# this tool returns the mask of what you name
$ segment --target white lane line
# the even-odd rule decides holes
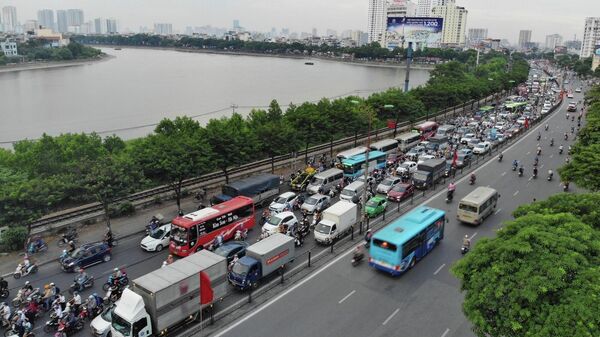
[[[478,232],[475,232],[470,238],[471,241],[476,235],[477,237]]]
[[[527,155],[530,155],[531,151],[527,152],[526,156]]]
[[[520,192],[518,190],[512,195],[515,196]]]
[[[436,275],[444,268],[446,264],[445,263],[441,265],[433,274]]]
[[[527,180],[530,181],[534,178],[532,177],[531,177]]]
[[[496,215],[503,209],[499,209],[494,213]]]
[[[445,337],[450,331],[451,330],[447,328],[441,336],[441,337]]]
[[[540,167],[541,170],[544,166],[543,163]]]
[[[352,290],[352,291],[340,300],[339,299],[338,304],[341,304],[342,303],[356,292],[356,290]]]
[[[502,173],[501,176],[504,176],[508,173],[506,171]]]
[[[399,308],[397,308],[382,324],[382,325],[386,325],[399,311]]]
[[[553,154],[552,153],[549,157],[549,158],[553,158]]]

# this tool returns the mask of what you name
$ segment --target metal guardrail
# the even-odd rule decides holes
[[[83,219],[73,220],[85,216],[103,212],[102,204],[96,202],[72,209],[72,210],[44,217],[30,223],[30,225],[34,232],[39,232],[44,231],[41,227],[48,226],[70,220],[74,222],[80,221]],[[436,120],[441,117],[445,120],[449,114],[454,117],[457,112],[464,113],[466,109],[470,112],[475,108],[475,104],[479,107],[484,104],[493,100],[499,94],[494,94],[477,101],[473,100],[439,111],[438,113],[419,118],[411,122],[407,121],[400,123],[397,128],[399,132],[405,131],[414,124],[430,119]],[[289,160],[303,156],[311,156],[326,152],[332,147],[338,147],[344,145],[352,146],[355,141],[355,136],[340,139],[331,143],[322,144],[308,148],[306,151],[299,151],[295,156],[291,153],[274,157],[275,166],[280,167],[286,165]],[[165,185],[140,192],[135,193],[128,196],[116,199],[115,203],[127,201],[134,202],[172,192],[172,188],[168,185]],[[228,171],[230,177],[242,174],[251,170],[259,168],[264,166],[270,169],[271,161],[270,157],[233,168]],[[222,171],[217,171],[202,176],[185,180],[182,187],[184,188],[197,185],[211,181],[216,179],[220,182],[226,180]],[[370,132],[382,136],[388,135],[394,132],[394,129],[383,128]],[[365,139],[368,135],[365,133],[358,136],[359,142]],[[41,230],[36,231],[36,227]]]

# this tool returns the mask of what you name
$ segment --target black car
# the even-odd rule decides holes
[[[111,248],[106,244],[102,242],[95,243],[84,244],[71,253],[70,256],[61,261],[61,266],[64,271],[68,272],[72,272],[79,268],[83,268],[103,262],[107,262],[111,260]]]
[[[214,250],[214,254],[215,253],[226,258],[228,266],[233,259],[237,253],[238,258],[245,256],[246,250],[249,244],[243,241],[231,241],[221,245],[221,246]]]

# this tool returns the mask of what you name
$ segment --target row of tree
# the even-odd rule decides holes
[[[184,193],[182,182],[186,179],[217,170],[223,171],[227,179],[231,168],[263,158],[273,158],[278,155],[304,150],[313,145],[332,142],[339,138],[353,136],[356,140],[358,135],[367,131],[370,121],[373,128],[384,126],[386,120],[411,120],[450,105],[485,96],[497,90],[510,88],[513,81],[524,81],[528,71],[526,61],[515,60],[512,71],[505,73],[507,57],[497,57],[473,69],[456,61],[437,67],[427,85],[407,93],[393,88],[366,98],[350,97],[289,106],[284,113],[276,101],[272,101],[269,108],[253,110],[246,118],[238,114],[211,120],[204,126],[187,117],[161,121],[152,134],[146,137],[125,142],[117,136],[111,136],[103,139],[96,134],[66,134],[54,137],[45,135],[38,140],[27,140],[16,143],[13,151],[0,150],[0,225],[25,224],[49,212],[92,201],[100,201],[107,210],[115,198],[154,186],[168,184],[176,194],[178,205]]]
[[[47,61],[63,61],[81,59],[87,59],[94,58],[101,55],[101,51],[95,48],[89,47],[73,41],[67,46],[56,48],[47,48],[42,41],[31,39],[26,42],[18,44],[18,50],[20,57],[5,57],[4,55],[0,55],[0,65],[4,65],[11,62],[17,63],[22,62],[42,60]]]

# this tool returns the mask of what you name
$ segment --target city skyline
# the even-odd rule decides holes
[[[77,0],[48,0],[43,2],[31,0],[5,0],[3,6],[17,6],[18,21],[22,24],[28,20],[37,18],[37,11],[43,9],[61,10],[72,8],[81,8],[86,14],[86,18],[107,17],[116,18],[122,30],[138,31],[139,27],[151,27],[156,23],[172,23],[174,31],[183,33],[186,26],[199,26],[208,25],[231,28],[234,19],[239,20],[241,26],[252,31],[271,31],[272,27],[287,28],[296,32],[311,32],[314,26],[321,33],[331,28],[340,32],[346,30],[358,30],[367,31],[368,0],[333,0],[325,2],[314,0],[297,1],[285,0],[274,1],[270,0],[254,0],[250,2],[239,0],[224,0],[217,2],[205,0],[181,0],[174,6],[155,0],[108,0],[101,3]],[[559,34],[566,40],[572,40],[575,35],[581,40],[583,32],[585,17],[597,15],[600,11],[600,4],[582,0],[575,0],[568,3],[553,0],[539,1],[540,5],[521,8],[522,2],[514,0],[490,3],[473,0],[457,0],[456,5],[465,7],[469,12],[468,28],[487,28],[490,37],[507,39],[513,43],[517,43],[519,30],[532,30],[531,41],[544,43],[546,35]]]

